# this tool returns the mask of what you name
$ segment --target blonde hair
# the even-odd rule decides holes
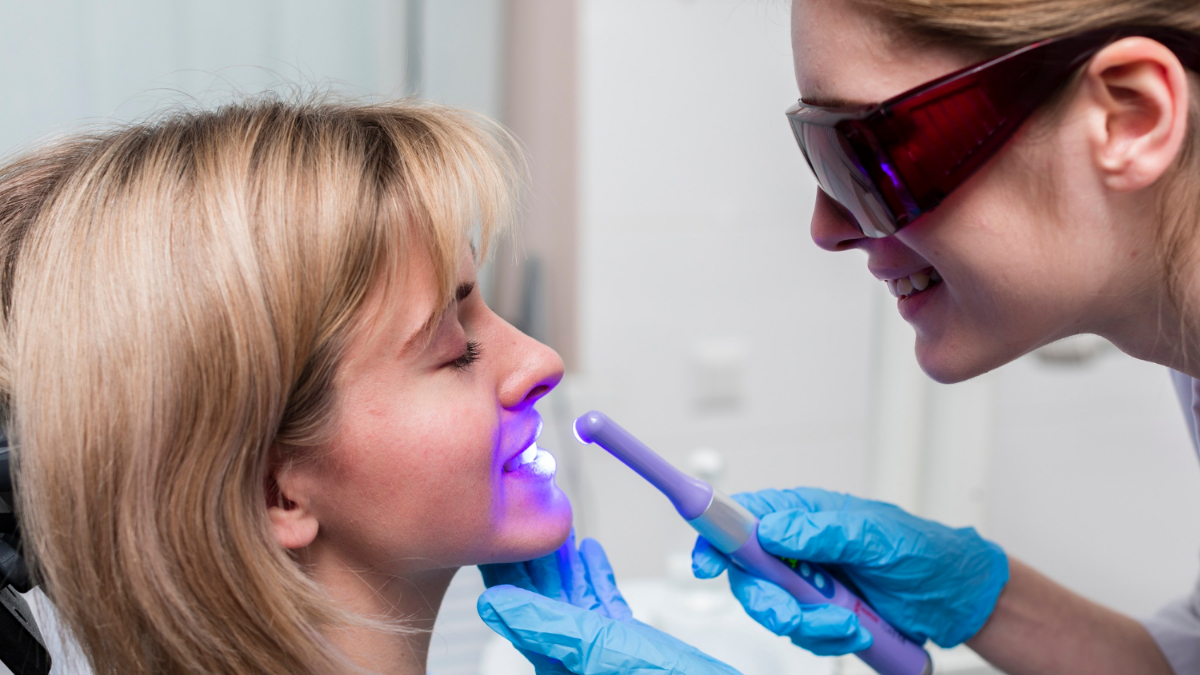
[[[981,58],[992,57],[1041,40],[1111,27],[1167,27],[1192,32],[1200,41],[1200,3],[1195,0],[852,0],[875,15],[887,32],[898,39],[919,45],[932,45],[975,54]],[[1165,266],[1170,297],[1178,306],[1184,303],[1180,280],[1183,259],[1194,245],[1200,214],[1200,142],[1197,129],[1200,123],[1200,75],[1189,70],[1190,107],[1186,140],[1172,167],[1156,185],[1159,254]],[[1061,109],[1051,103],[1039,116],[1041,122],[1052,122]]]
[[[402,267],[415,245],[431,255],[443,305],[451,300],[461,257],[472,237],[485,252],[489,236],[511,217],[523,169],[511,138],[495,125],[452,109],[409,102],[373,105],[260,98],[205,111],[179,111],[145,123],[58,140],[0,167],[0,396],[8,407],[21,525],[37,573],[98,674],[187,673],[323,673],[348,667],[324,636],[356,619],[340,611],[274,540],[266,516],[269,451],[299,452],[323,439],[334,415],[333,373],[369,289]]]

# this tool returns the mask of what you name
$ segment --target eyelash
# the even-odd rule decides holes
[[[480,358],[481,354],[480,344],[473,340],[469,340],[463,353],[450,364],[457,370],[465,370]]]

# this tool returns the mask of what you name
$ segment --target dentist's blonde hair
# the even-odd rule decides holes
[[[57,140],[0,166],[0,401],[8,411],[21,525],[37,573],[98,674],[223,673],[325,673],[348,670],[349,662],[326,638],[332,630],[360,620],[339,610],[274,539],[267,520],[271,453],[294,454],[323,440],[334,412],[332,381],[343,347],[371,286],[392,279],[418,245],[431,255],[442,302],[450,302],[464,248],[473,237],[486,252],[488,237],[511,217],[524,169],[511,138],[495,125],[452,109],[415,103],[369,105],[260,98],[206,111],[180,111],[143,123]]]

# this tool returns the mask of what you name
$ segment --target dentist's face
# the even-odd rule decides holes
[[[909,292],[897,300],[897,310],[916,329],[916,357],[928,375],[941,382],[960,381],[993,369],[1055,339],[1079,332],[1103,332],[1105,317],[1114,315],[1107,303],[1121,296],[1125,250],[1107,227],[1102,198],[1089,179],[1088,150],[1069,107],[1059,123],[1041,124],[1035,116],[999,154],[934,210],[890,238],[865,239],[827,196],[819,192],[811,225],[813,240],[829,251],[857,249],[867,254],[867,270],[894,291]],[[890,37],[875,19],[848,0],[794,0],[792,29],[796,77],[804,101],[825,105],[875,103],[982,59],[977,55],[905,45],[902,39]],[[942,279],[921,292],[908,285],[913,275],[933,275]]]

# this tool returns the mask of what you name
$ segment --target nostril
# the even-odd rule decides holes
[[[844,207],[830,198],[823,191],[818,190],[811,221],[811,234],[814,241],[818,246],[828,251],[843,251],[855,248],[864,237],[856,226],[854,219]]]
[[[526,401],[534,401],[538,400],[545,395],[551,390],[550,386],[542,384],[535,387],[528,392],[526,396]]]

